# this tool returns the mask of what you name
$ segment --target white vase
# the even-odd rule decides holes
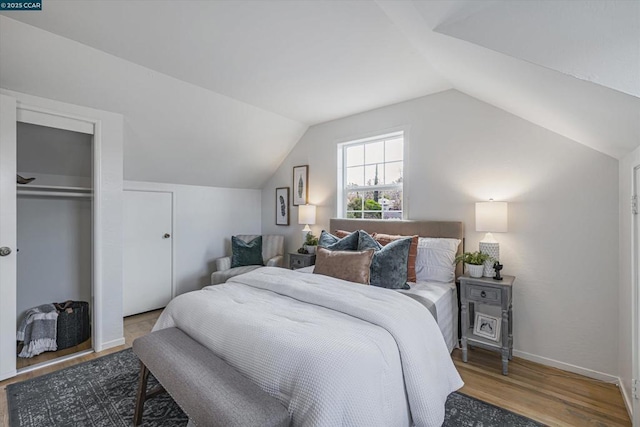
[[[470,276],[476,278],[481,278],[483,275],[484,269],[484,265],[475,265],[466,263],[465,265],[467,270],[468,271]]]
[[[316,250],[316,246],[304,245],[305,249],[307,250],[308,254],[315,254]]]

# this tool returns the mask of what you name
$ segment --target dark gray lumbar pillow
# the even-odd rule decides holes
[[[318,246],[333,251],[337,250],[344,251],[353,251],[358,250],[358,240],[359,232],[357,231],[352,232],[342,239],[335,236],[324,230],[323,229],[319,238]]]

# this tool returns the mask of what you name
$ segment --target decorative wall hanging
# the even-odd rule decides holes
[[[276,208],[276,225],[289,225],[289,187],[281,187],[276,189],[276,198],[275,202]]]
[[[308,174],[309,169],[308,165],[304,165],[300,166],[293,167],[293,205],[295,206],[304,205],[308,203]]]

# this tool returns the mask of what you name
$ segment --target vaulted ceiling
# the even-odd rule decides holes
[[[125,177],[133,179],[258,188],[293,146],[307,126],[452,88],[463,92],[611,156],[621,157],[640,145],[640,1],[469,1],[180,1],[45,1],[42,12],[4,12],[0,22],[0,86],[6,88],[118,112],[134,118],[125,150]],[[72,66],[90,74],[92,67],[79,64],[78,58],[105,66],[96,78],[63,78]],[[175,174],[157,169],[172,158],[190,170]],[[228,177],[243,164],[246,173],[243,179]],[[211,156],[223,161],[212,169]],[[144,109],[159,114],[155,119]]]

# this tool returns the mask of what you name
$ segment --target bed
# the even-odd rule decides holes
[[[449,282],[423,281],[416,283],[410,283],[411,289],[398,291],[408,295],[424,305],[429,305],[446,342],[449,352],[459,347],[459,302],[456,282],[453,280]],[[459,239],[461,242],[457,248],[456,255],[464,253],[464,223],[455,221],[418,221],[406,220],[400,221],[372,220],[330,219],[330,231],[338,230],[353,231],[360,229],[370,233],[374,232],[409,236],[414,234],[423,237]],[[460,262],[455,267],[454,279],[460,277],[463,273],[463,266]],[[313,272],[313,266],[299,270],[305,272]]]
[[[153,330],[177,327],[211,351],[287,406],[293,425],[440,426],[444,418],[444,405],[448,395],[464,385],[449,356],[448,345],[435,318],[421,303],[398,292],[376,287],[359,285],[319,274],[307,274],[278,268],[266,267],[230,279],[227,283],[184,294],[174,299],[160,317]],[[432,225],[436,227],[418,234],[430,233],[434,237],[462,236],[462,225],[458,222],[454,236],[450,223],[409,222],[399,221],[394,224],[399,230],[377,228],[380,232],[409,234],[414,229]],[[389,227],[376,221],[352,221],[338,225],[343,229],[348,225],[363,229],[379,225]],[[331,227],[338,227],[332,219]]]

